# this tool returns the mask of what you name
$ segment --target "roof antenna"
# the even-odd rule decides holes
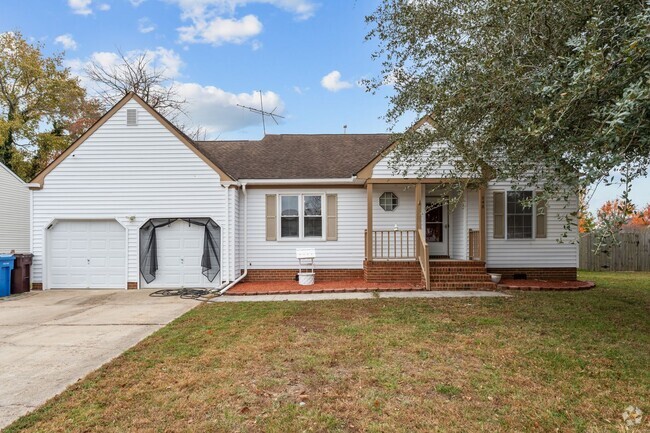
[[[275,123],[278,124],[277,118],[281,118],[284,119],[284,116],[279,115],[275,113],[277,106],[270,112],[264,111],[263,102],[263,97],[262,92],[263,91],[259,90],[260,100],[260,109],[256,108],[237,104],[236,105],[241,108],[247,109],[252,112],[260,114],[262,118],[264,137],[266,134],[265,117],[267,116],[274,120]]]
[[[343,125],[343,134],[346,134],[347,133],[347,129],[348,125],[346,124],[347,125]]]

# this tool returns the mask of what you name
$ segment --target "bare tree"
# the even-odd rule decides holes
[[[106,106],[110,107],[130,92],[134,92],[152,107],[171,120],[175,120],[181,113],[185,114],[184,107],[187,101],[181,97],[173,81],[164,68],[157,67],[154,63],[152,57],[146,52],[131,55],[118,51],[119,61],[116,65],[106,66],[95,60],[85,68],[86,75],[97,84],[98,96]]]

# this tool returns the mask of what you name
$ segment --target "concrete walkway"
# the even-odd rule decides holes
[[[82,290],[53,290],[0,299],[0,429],[47,401],[81,378],[117,356],[172,320],[199,304],[193,300],[184,300],[177,297],[163,298],[148,297],[151,290],[126,291]]]
[[[507,297],[511,296],[503,293],[491,291],[410,291],[408,292],[352,292],[330,293],[298,294],[289,294],[267,295],[230,296],[226,295],[221,297],[211,299],[210,302],[254,302],[277,301],[308,301],[331,300],[360,299],[389,298],[455,298],[478,297]]]

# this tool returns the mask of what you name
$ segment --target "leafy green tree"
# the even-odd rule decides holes
[[[68,69],[63,67],[63,56],[59,54],[49,57],[43,56],[41,44],[29,44],[19,32],[0,33],[0,160],[24,179],[28,179],[66,148],[72,139],[67,127],[75,123],[82,114],[86,94],[76,78],[72,77]]]
[[[393,123],[407,115],[430,115],[435,128],[411,130],[398,135],[399,144],[393,165],[427,162],[418,174],[425,175],[444,161],[451,161],[454,169],[447,175],[454,185],[512,179],[545,192],[539,198],[569,198],[598,182],[613,183],[612,173],[621,173],[625,190],[622,200],[627,201],[631,180],[646,175],[650,160],[650,5],[643,0],[480,0],[473,2],[458,0],[383,0],[374,13],[365,19],[372,27],[366,39],[378,41],[378,48],[373,56],[382,62],[381,74],[365,83],[372,92],[388,84],[394,88],[386,118]],[[435,141],[449,144],[430,153],[425,150]]]

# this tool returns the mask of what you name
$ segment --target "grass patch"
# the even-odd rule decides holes
[[[23,432],[167,432],[237,431],[242,432],[317,432],[544,431],[581,432],[622,431],[621,412],[631,403],[650,415],[650,273],[581,273],[580,278],[597,281],[597,289],[580,292],[512,292],[512,299],[377,299],[349,301],[219,304],[206,305],[193,310],[6,429],[6,433]],[[650,429],[647,416],[639,430]]]

